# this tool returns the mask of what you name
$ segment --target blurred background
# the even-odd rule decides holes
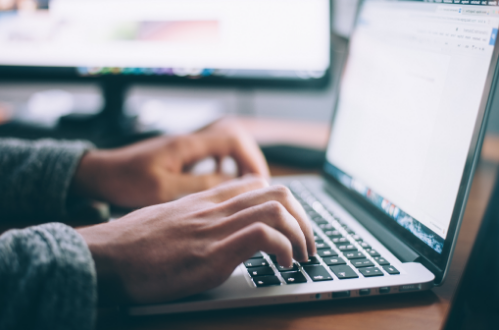
[[[249,83],[245,73],[238,72],[225,75],[222,83],[216,79],[215,69],[205,83],[200,84],[174,80],[164,84],[148,80],[136,79],[127,85],[127,93],[121,106],[123,112],[126,116],[136,118],[142,131],[154,130],[169,134],[180,134],[195,130],[224,115],[233,115],[251,118],[277,119],[310,124],[327,125],[331,119],[335,101],[335,87],[341,71],[349,35],[355,20],[359,0],[337,0],[327,1],[316,0],[315,5],[322,6],[327,2],[331,17],[329,21],[331,38],[327,45],[330,50],[330,61],[323,70],[310,71],[298,82],[294,79],[279,80],[265,72]],[[60,125],[61,117],[69,117],[71,125],[79,125],[100,112],[105,106],[106,91],[102,91],[99,78],[106,77],[103,64],[96,74],[93,67],[78,68],[80,75],[89,79],[56,79],[63,74],[57,72],[52,79],[46,79],[50,74],[35,75],[31,72],[0,70],[0,135],[18,135],[22,137],[37,137],[38,133],[25,135],[20,127],[34,127],[46,133]],[[49,1],[22,0],[0,0],[0,48],[8,49],[1,45],[14,37],[5,35],[13,13],[43,11],[49,7]],[[499,98],[496,96],[488,128],[489,134],[499,135]],[[78,6],[79,0],[57,0],[57,4],[64,3]],[[201,26],[205,38],[210,38],[210,26]],[[0,53],[0,66],[10,69],[4,57]],[[176,77],[190,76],[188,72],[175,72]],[[297,138],[295,144],[310,147],[304,138],[304,144]],[[15,38],[26,38],[18,28]],[[272,50],[259,50],[263,55],[270,54]],[[62,25],[57,28],[62,32],[67,26]],[[43,55],[43,47],[38,46],[37,50]],[[305,23],[311,25],[305,18],[301,18]],[[301,40],[292,40],[295,44]],[[196,54],[201,58],[205,54]]]

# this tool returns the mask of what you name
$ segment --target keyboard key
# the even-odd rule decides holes
[[[362,242],[363,240],[359,235],[355,234],[356,235],[352,235],[353,239],[358,242]]]
[[[360,246],[365,249],[371,249],[371,247],[368,243],[364,242],[359,242]]]
[[[324,243],[324,242],[319,236],[316,240],[315,238],[315,243]]]
[[[274,272],[271,267],[265,266],[267,267],[257,267],[248,269],[249,274],[253,277],[255,276],[270,275],[274,275]]]
[[[323,258],[324,262],[329,266],[337,265],[341,265],[346,264],[346,261],[343,259],[339,257],[333,257],[329,258]]]
[[[315,234],[314,235],[314,241],[318,242],[316,241],[321,240],[323,239],[319,236]]]
[[[254,254],[250,259],[259,258],[263,258],[263,256],[261,252],[258,252]]]
[[[309,260],[306,262],[302,262],[299,264],[303,266],[310,265],[318,264],[321,262],[314,256],[309,256]]]
[[[306,203],[302,203],[302,205],[304,209],[307,213],[314,213],[314,215],[318,215],[317,214],[313,208],[307,204]],[[303,201],[301,197],[296,198]]]
[[[257,287],[262,287],[269,286],[280,285],[281,283],[277,276],[259,276],[254,278],[253,279],[253,280]]]
[[[333,243],[338,244],[343,244],[348,243],[346,244],[350,243],[348,239],[344,237],[340,237],[338,238],[333,238],[331,239]]]
[[[390,263],[385,259],[381,257],[374,257],[374,259],[378,264],[382,266],[386,265],[390,265]]]
[[[338,266],[331,266],[330,268],[339,279],[348,279],[357,278],[359,277],[349,266],[345,265],[340,265]]]
[[[383,266],[383,269],[391,275],[397,275],[401,273],[394,267],[392,266]]]
[[[306,212],[310,219],[313,221],[312,219],[318,216],[318,213],[316,211],[312,210],[307,210]]]
[[[284,279],[288,285],[289,284],[305,283],[308,281],[307,280],[304,275],[300,272],[298,271],[294,271],[296,272],[288,272],[281,274]]]
[[[284,267],[276,263],[274,264],[279,272],[284,272],[297,271],[298,269],[297,265],[295,264],[292,265],[292,267]]]
[[[356,267],[356,268],[365,267],[370,267],[374,266],[374,263],[371,261],[367,259],[355,259],[351,261],[352,265]]]
[[[346,258],[350,259],[354,259],[365,258],[365,255],[361,252],[345,252],[344,254]]]
[[[306,190],[302,190],[299,194],[300,197],[304,199],[306,199],[310,197],[311,196],[310,192],[309,192]]]
[[[330,249],[331,247],[327,244],[323,242],[321,243],[316,243],[316,246],[317,250]]]
[[[313,221],[318,224],[320,225],[323,224],[328,224],[328,221],[327,221],[323,218],[321,216],[317,216],[313,218]]]
[[[375,257],[379,257],[380,255],[376,250],[372,249],[367,251],[370,256]]]
[[[329,223],[327,224],[320,224],[319,227],[320,228],[323,230],[330,230],[335,228],[330,224]]]
[[[367,268],[360,268],[359,270],[365,277],[382,276],[383,276],[383,272],[379,269],[375,267],[369,267]]]
[[[244,263],[247,268],[257,267],[268,266],[268,264],[266,260],[262,258],[258,258],[260,259],[252,259],[248,260]]]
[[[325,257],[331,257],[339,255],[334,251],[330,249],[325,249],[323,250],[318,250],[318,255],[324,258]]]
[[[303,268],[314,282],[321,281],[326,281],[333,280],[332,276],[329,274],[323,266],[315,265],[316,266],[311,265],[313,266],[304,266]]]
[[[355,235],[355,232],[354,231],[350,229],[346,229],[348,234],[351,235]]]
[[[326,230],[328,231],[324,231],[325,235],[331,238],[340,237],[342,237],[341,233],[337,230]]]
[[[354,245],[350,244],[345,244],[347,245],[338,245],[338,249],[341,251],[358,251],[356,247]]]

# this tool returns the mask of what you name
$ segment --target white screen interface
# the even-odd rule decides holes
[[[229,73],[245,75],[264,73],[277,76],[313,79],[322,77],[330,65],[330,9],[328,0],[88,0],[0,0],[0,65],[23,66],[76,67],[88,74],[117,73],[137,73],[174,74],[182,76],[218,73]]]
[[[440,254],[448,231],[484,90],[499,26],[499,7],[400,1],[366,1],[360,13],[358,24],[351,40],[351,48],[341,87],[340,97],[328,149],[326,170],[350,188],[356,191]]]

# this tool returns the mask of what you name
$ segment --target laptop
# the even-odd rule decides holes
[[[290,269],[278,265],[274,257],[262,251],[236,268],[228,280],[219,287],[182,300],[161,304],[127,307],[130,315],[144,315],[172,313],[397,294],[427,290],[442,284],[447,274],[480,152],[497,77],[498,48],[496,41],[499,24],[499,8],[496,1],[398,1],[364,0],[360,6],[357,23],[351,38],[346,62],[340,84],[322,175],[278,177],[272,181],[276,184],[286,185],[303,205],[313,225],[318,254],[304,263],[296,262]]]

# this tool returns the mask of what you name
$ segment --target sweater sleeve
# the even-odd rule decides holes
[[[73,229],[60,223],[51,223],[21,230],[11,230],[0,236],[0,329],[12,329],[89,330],[93,328],[95,320],[95,311],[97,296],[95,267],[89,250],[83,238]]]
[[[81,158],[85,152],[93,147],[90,143],[46,140],[31,142],[14,139],[0,139],[0,219],[6,217],[24,217],[41,216],[62,217],[66,215],[66,203],[71,182]]]

